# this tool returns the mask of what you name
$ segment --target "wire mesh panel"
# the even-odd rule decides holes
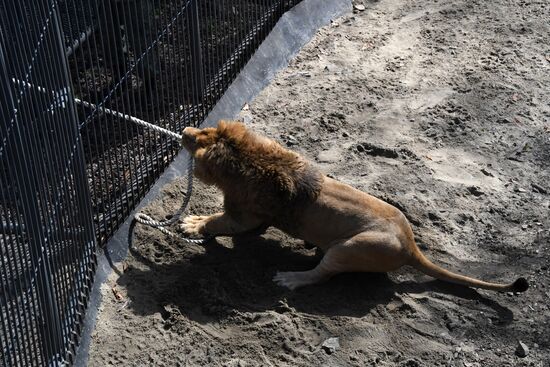
[[[146,0],[130,1],[91,1],[85,4],[87,17],[81,24],[86,24],[95,17],[99,19],[95,31],[69,58],[75,94],[75,98],[81,101],[77,106],[86,157],[93,206],[100,242],[104,243],[144,195],[154,181],[178,151],[179,143],[137,126],[128,120],[129,115],[175,131],[180,130],[191,121],[196,123],[201,117],[195,104],[184,93],[190,94],[193,74],[191,70],[189,34],[183,26],[189,17],[191,8],[187,2],[154,2]],[[67,15],[77,6],[66,6]],[[70,17],[74,19],[78,16],[74,14]]]
[[[135,124],[135,118],[178,132],[187,126],[200,124],[283,13],[299,0],[5,0],[0,3],[0,359],[5,366],[61,365],[71,364],[95,269],[96,244],[104,245],[179,151],[179,143]]]
[[[105,243],[147,191],[155,180],[178,152],[180,143],[129,122],[130,116],[179,132],[186,126],[199,124],[218,100],[284,11],[292,6],[293,2],[278,0],[177,0],[168,1],[148,0],[103,0],[97,1],[67,0],[59,4],[64,26],[66,47],[84,148],[98,239],[101,244]]]
[[[70,94],[70,83],[58,15],[54,1],[38,2],[15,0],[2,2],[0,17],[2,21],[0,57],[0,248],[0,359],[5,366],[59,365],[71,360],[70,354],[77,339],[95,266],[95,237],[82,148],[73,100]]]

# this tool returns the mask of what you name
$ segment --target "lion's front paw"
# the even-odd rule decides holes
[[[206,234],[205,231],[205,226],[208,221],[209,216],[199,216],[191,215],[184,218],[183,222],[180,226],[180,229],[184,231],[187,235],[202,235]]]

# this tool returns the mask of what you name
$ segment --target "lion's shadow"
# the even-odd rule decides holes
[[[165,306],[176,307],[179,312],[196,321],[201,322],[224,319],[235,312],[257,312],[269,310],[284,312],[293,309],[299,312],[316,315],[363,317],[380,305],[386,305],[405,293],[416,294],[433,291],[483,303],[495,311],[501,323],[510,323],[514,314],[507,308],[469,288],[451,285],[440,281],[432,281],[421,283],[409,281],[398,283],[394,282],[385,274],[353,273],[337,275],[324,284],[309,286],[293,291],[278,286],[271,280],[277,270],[310,270],[320,261],[320,255],[311,256],[290,247],[283,247],[279,241],[254,235],[244,235],[233,238],[234,247],[228,248],[214,240],[205,245],[203,253],[187,256],[173,262],[151,261],[136,250],[131,250],[135,257],[148,267],[132,267],[120,276],[118,283],[126,287],[133,312],[140,314],[150,314],[156,312],[165,312]]]

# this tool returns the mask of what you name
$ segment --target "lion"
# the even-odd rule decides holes
[[[278,285],[293,289],[325,281],[336,274],[346,272],[392,272],[405,265],[409,265],[428,275],[441,280],[462,285],[497,291],[523,292],[528,289],[528,281],[521,277],[509,284],[497,284],[454,273],[436,265],[424,256],[416,244],[411,226],[403,213],[395,207],[373,196],[324,175],[308,161],[297,153],[285,148],[275,141],[252,132],[242,123],[221,120],[216,127],[198,128],[188,127],[183,130],[182,144],[195,159],[195,176],[205,183],[217,186],[224,195],[224,212],[206,216],[187,216],[180,227],[188,234],[205,236],[234,235],[272,226],[321,249],[325,255],[313,270],[296,272],[277,272],[273,279]]]

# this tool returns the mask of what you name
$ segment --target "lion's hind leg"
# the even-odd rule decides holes
[[[324,274],[317,269],[317,267],[313,269],[308,271],[294,272],[277,272],[275,276],[273,277],[273,281],[280,286],[288,288],[291,290],[308,285],[315,284],[322,282],[330,278],[330,275]]]
[[[298,272],[278,272],[273,279],[278,285],[286,287],[292,290],[304,286],[319,283],[327,280],[336,274],[344,272],[385,272],[397,269],[406,263],[406,256],[403,256],[401,245],[395,236],[387,233],[379,232],[366,232],[357,235],[348,240],[330,247],[319,264],[313,270]]]

